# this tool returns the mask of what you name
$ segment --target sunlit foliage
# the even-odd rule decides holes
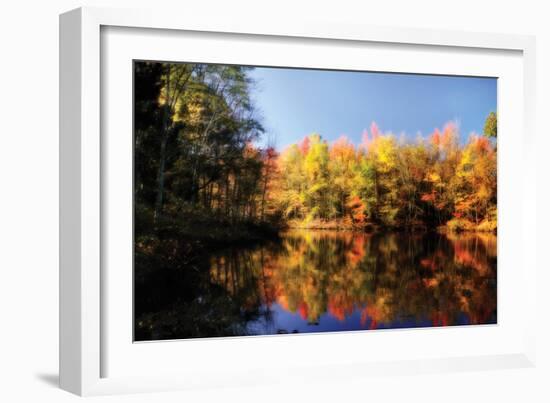
[[[484,128],[483,134],[488,137],[492,137],[496,138],[497,136],[497,115],[495,112],[491,112],[487,118],[485,123]]]
[[[486,137],[473,134],[464,145],[460,147],[458,129],[455,123],[449,122],[426,138],[419,137],[415,142],[398,139],[391,133],[382,133],[376,123],[372,123],[370,131],[365,130],[362,143],[356,148],[344,135],[330,145],[318,134],[314,134],[287,148],[281,155],[279,187],[274,189],[282,197],[275,197],[284,216],[293,222],[295,226],[326,227],[337,222],[338,226],[359,227],[371,225],[428,229],[446,225],[453,230],[483,230],[492,231],[496,229],[496,143]]]

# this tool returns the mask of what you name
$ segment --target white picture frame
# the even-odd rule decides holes
[[[331,46],[374,43],[381,47],[393,45],[440,49],[465,49],[480,55],[494,51],[513,52],[520,58],[521,70],[517,106],[522,108],[522,134],[517,141],[519,154],[513,157],[523,165],[516,175],[514,184],[529,189],[535,189],[534,97],[535,89],[535,39],[528,36],[361,26],[319,22],[246,21],[237,19],[209,20],[189,15],[178,15],[149,10],[124,10],[97,8],[81,8],[61,15],[60,20],[60,384],[62,388],[80,395],[88,395],[153,391],[222,385],[243,385],[267,382],[292,382],[299,373],[301,378],[326,379],[326,369],[333,369],[331,377],[364,376],[376,373],[398,374],[533,366],[535,362],[535,325],[529,318],[513,329],[515,340],[523,340],[508,348],[489,352],[475,351],[462,355],[458,349],[452,354],[406,356],[399,352],[386,360],[365,360],[358,354],[355,359],[340,362],[328,359],[315,360],[306,353],[277,373],[265,369],[264,373],[258,372],[251,361],[247,371],[247,359],[233,372],[223,367],[209,374],[208,368],[193,373],[188,370],[196,358],[192,358],[184,364],[164,363],[171,370],[154,375],[146,371],[133,373],[122,367],[117,371],[107,371],[105,362],[113,350],[121,347],[111,341],[104,328],[111,322],[105,320],[110,311],[105,286],[105,249],[103,244],[102,219],[104,182],[109,173],[106,169],[104,151],[101,133],[108,129],[102,120],[102,54],[102,31],[109,27],[155,30],[165,32],[215,33],[219,36],[239,35],[253,37],[255,41],[324,41],[331,41]],[[516,219],[507,232],[521,241],[514,252],[503,255],[521,264],[522,307],[527,312],[535,312],[536,242],[530,242],[521,234],[536,233],[536,215],[534,194],[516,191],[514,202]],[[421,342],[438,337],[461,338],[464,330],[430,333],[423,330],[376,334],[401,340],[411,339],[422,331]],[[293,344],[295,349],[311,343],[315,335],[286,339],[282,336],[268,337],[270,349],[276,350],[278,345]],[[365,333],[324,335],[323,343],[344,342],[357,345]],[[210,340],[208,348],[244,349],[243,340]],[[155,347],[160,354],[168,354],[184,344],[163,342]],[[252,338],[247,343],[252,350],[266,348],[260,338]],[[482,337],[499,337],[505,334],[488,329],[479,331]],[[505,152],[499,158],[499,167],[511,161]],[[441,73],[459,74],[468,72],[459,67]],[[308,365],[308,375],[302,374],[300,365]],[[124,354],[142,354],[129,348]],[[499,232],[502,214],[511,214],[499,210]],[[195,350],[201,348],[199,342],[192,341]],[[499,315],[501,299],[507,296],[499,292]],[[128,355],[118,358],[132,362]]]

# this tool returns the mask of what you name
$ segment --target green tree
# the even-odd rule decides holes
[[[483,133],[486,136],[492,138],[497,138],[497,115],[495,112],[491,112],[486,119],[484,126]]]

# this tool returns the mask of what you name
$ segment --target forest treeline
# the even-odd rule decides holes
[[[393,228],[420,228],[425,229],[446,227],[451,230],[473,230],[496,231],[497,163],[496,142],[490,138],[496,137],[496,132],[489,131],[497,115],[489,115],[487,122],[487,136],[472,134],[464,146],[460,145],[457,126],[450,121],[441,130],[437,129],[427,138],[420,137],[413,142],[398,138],[391,133],[382,133],[375,122],[363,135],[363,141],[357,147],[344,135],[330,145],[316,133],[287,148],[280,156],[278,181],[273,188],[276,208],[282,209],[283,215],[297,225],[325,227],[331,223],[337,226],[359,226],[374,225]]]
[[[266,134],[251,97],[254,82],[250,78],[248,67],[220,65],[135,62],[134,69],[135,112],[134,187],[136,234],[140,236],[167,231],[224,239],[255,236],[262,231],[275,231],[283,226],[366,228],[403,228],[432,229],[445,227],[454,230],[496,230],[496,114],[488,115],[484,135],[471,135],[467,143],[461,146],[457,126],[449,123],[426,138],[419,137],[414,143],[383,132],[374,124],[364,134],[362,143],[355,146],[345,136],[330,144],[317,134],[312,134],[278,154],[274,147],[257,145]]]

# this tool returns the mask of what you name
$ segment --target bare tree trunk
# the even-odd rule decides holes
[[[231,218],[230,217],[230,185],[229,172],[227,172],[226,178],[225,197],[225,214],[227,219]]]
[[[374,190],[375,196],[375,215],[378,220],[380,216],[379,213],[379,204],[380,206],[379,199],[378,179],[378,174],[375,169],[374,174]]]
[[[236,177],[235,177],[233,189],[233,194],[231,198],[231,204],[232,212],[231,217],[232,215],[232,221],[235,222],[235,218],[238,220],[240,216],[240,209],[239,200],[240,202],[239,193],[240,195],[239,188],[239,183]]]
[[[261,210],[260,214],[261,220],[262,222],[264,220],[264,216],[265,204],[267,189],[268,177],[268,173],[266,172],[264,179],[263,189],[261,203]]]
[[[138,159],[137,152],[140,146],[140,138],[141,136],[140,131],[136,131],[135,139],[134,152],[134,200],[137,200],[140,188],[139,190],[138,184],[142,183],[141,182],[141,179],[139,169],[136,169],[139,165]]]
[[[163,200],[164,186],[164,176],[166,156],[166,151],[167,135],[163,134],[161,141],[160,158],[157,180],[158,185],[156,202],[155,207],[155,222],[157,221],[162,211]]]
[[[158,188],[157,191],[157,196],[155,206],[154,221],[157,222],[162,211],[164,187],[164,178],[166,159],[166,146],[168,138],[170,111],[170,101],[169,97],[170,93],[170,85],[171,65],[167,63],[166,78],[166,93],[165,106],[163,118],[159,164],[157,179]]]

